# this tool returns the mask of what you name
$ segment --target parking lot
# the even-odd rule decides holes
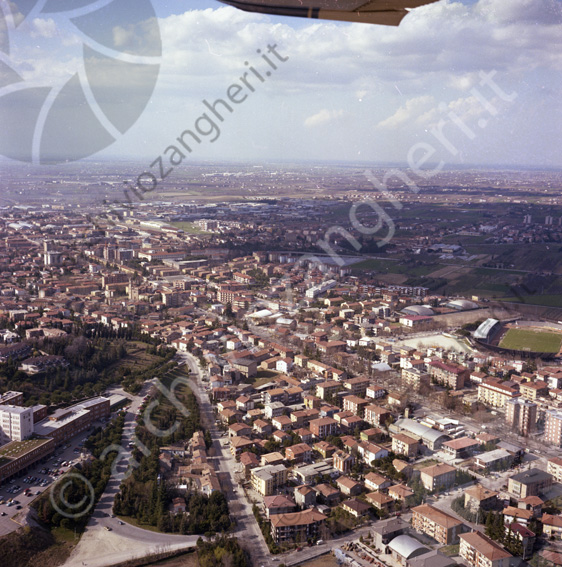
[[[58,447],[54,454],[44,461],[31,468],[20,476],[7,482],[0,487],[0,537],[9,533],[19,528],[16,515],[25,514],[28,506],[32,502],[46,490],[66,472],[86,457],[83,448],[84,441],[90,433],[86,431],[68,444]],[[97,423],[93,426],[99,426],[104,424]]]

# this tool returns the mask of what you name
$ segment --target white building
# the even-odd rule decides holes
[[[28,408],[10,405],[0,405],[0,444],[3,445],[11,441],[21,441],[31,436],[33,432],[33,412],[32,408]]]

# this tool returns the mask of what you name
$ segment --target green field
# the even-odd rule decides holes
[[[503,348],[518,350],[524,350],[536,352],[540,352],[557,353],[560,349],[562,342],[562,335],[558,333],[533,330],[515,329],[509,329],[499,346]]]
[[[195,223],[191,222],[171,222],[170,225],[176,228],[181,229],[187,234],[211,234],[211,233],[204,231],[198,227]]]

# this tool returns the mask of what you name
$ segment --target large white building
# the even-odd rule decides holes
[[[305,294],[308,299],[313,299],[331,289],[337,285],[337,282],[334,280],[328,280],[328,281],[312,287],[306,290]]]
[[[33,412],[32,408],[27,408],[19,406],[7,405],[0,405],[0,444],[3,445],[11,441],[21,441],[31,436],[33,432]]]

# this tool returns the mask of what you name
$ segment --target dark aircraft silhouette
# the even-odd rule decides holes
[[[323,19],[397,26],[408,13],[410,9],[435,2],[438,0],[218,0],[221,2],[245,11],[278,15]]]

